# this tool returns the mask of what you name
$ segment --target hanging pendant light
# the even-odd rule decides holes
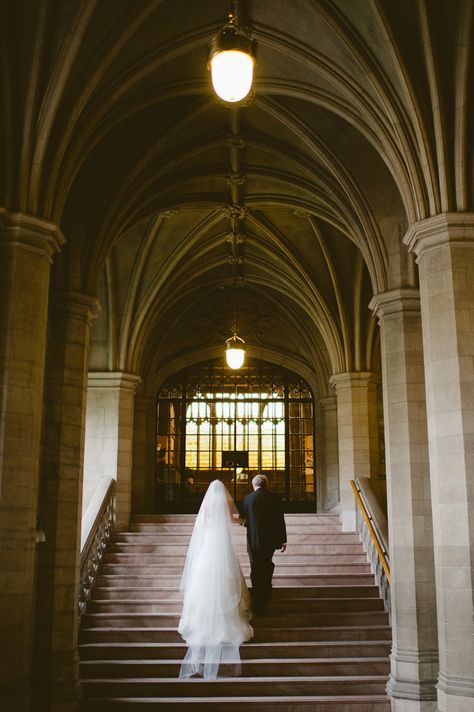
[[[233,336],[226,340],[226,361],[228,366],[232,369],[237,370],[243,366],[245,358],[245,341],[237,335],[234,330]]]
[[[238,26],[237,2],[233,2],[233,9],[229,14],[228,22],[211,41],[209,51],[209,63],[213,87],[216,93],[224,102],[234,103],[243,100],[248,94],[252,86],[255,61],[255,44],[244,30]]]

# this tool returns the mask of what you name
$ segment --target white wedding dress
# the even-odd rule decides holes
[[[237,510],[229,493],[221,481],[215,480],[209,486],[197,516],[186,559],[180,588],[184,593],[183,608],[178,630],[189,647],[180,669],[180,677],[188,677],[197,673],[208,679],[216,679],[220,663],[240,664],[239,646],[253,636],[253,630],[249,623],[251,616],[251,602],[232,540],[231,528],[233,523],[233,515]]]

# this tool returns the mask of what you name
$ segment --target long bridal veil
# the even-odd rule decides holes
[[[183,609],[178,631],[189,646],[180,671],[180,677],[188,677],[197,673],[208,679],[216,679],[220,663],[240,664],[239,646],[254,635],[250,623],[250,598],[233,544],[231,532],[233,514],[237,512],[234,502],[222,482],[215,480],[210,484],[198,513],[188,550],[180,588],[184,593]]]

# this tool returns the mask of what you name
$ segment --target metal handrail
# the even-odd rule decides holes
[[[388,553],[382,545],[372,517],[368,511],[362,498],[359,488],[354,480],[349,480],[356,500],[374,545],[380,560],[389,584],[391,583],[391,576],[389,563],[387,562]]]

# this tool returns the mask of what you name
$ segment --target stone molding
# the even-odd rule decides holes
[[[329,380],[330,384],[337,392],[344,389],[355,388],[365,388],[378,385],[381,381],[379,376],[371,372],[360,372],[345,372],[332,375]]]
[[[65,243],[65,239],[60,229],[54,224],[33,216],[19,212],[11,213],[4,211],[0,213],[0,244],[5,244],[37,253],[45,257],[51,262],[54,254],[60,251],[61,246]]]
[[[449,245],[465,245],[474,243],[474,213],[442,213],[412,224],[403,239],[403,243],[408,247],[409,252],[414,252],[417,263],[426,252]]]
[[[135,374],[117,371],[119,372],[88,372],[88,388],[104,388],[108,389],[119,388],[125,390],[136,390],[142,381],[141,377]]]
[[[76,292],[54,292],[51,301],[51,310],[58,311],[66,313],[67,315],[86,320],[90,325],[100,312],[101,309],[99,301],[95,298],[87,294]]]
[[[438,667],[439,661],[438,649],[425,649],[421,651],[417,649],[406,649],[394,646],[392,646],[392,650],[391,657],[398,662],[405,663],[426,664],[432,664]]]
[[[402,314],[409,314],[417,316],[421,316],[421,306],[419,289],[415,288],[399,288],[374,295],[369,304],[369,307],[378,319],[379,323],[386,317],[395,316]]]
[[[439,673],[437,686],[439,690],[448,695],[453,695],[457,696],[470,697],[474,698],[474,677],[464,677],[462,678],[449,675],[443,673]]]

